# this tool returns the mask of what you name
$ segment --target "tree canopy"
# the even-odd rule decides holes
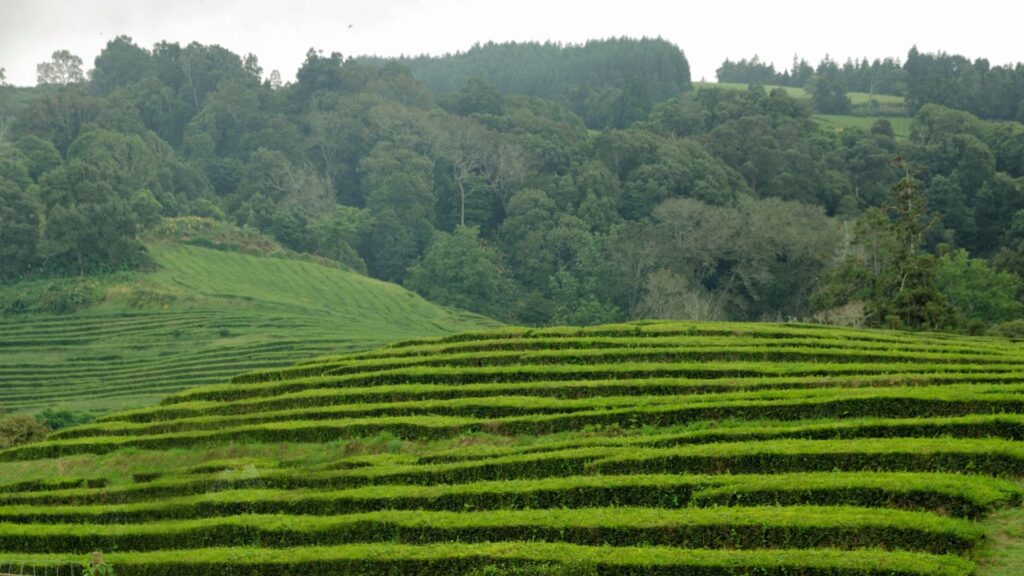
[[[86,74],[76,56],[60,49],[40,69],[40,85],[31,89],[0,87],[0,282],[49,275],[95,273],[147,265],[141,234],[165,216],[194,215],[223,219],[271,236],[289,249],[328,258],[373,277],[404,284],[439,302],[527,324],[606,322],[647,317],[719,319],[808,319],[851,303],[862,305],[866,323],[942,329],[1001,322],[1018,313],[1017,281],[1024,272],[1024,124],[983,120],[1009,110],[985,95],[999,71],[976,62],[948,67],[947,56],[911,53],[905,65],[893,60],[812,66],[801,60],[780,74],[757,58],[722,65],[719,79],[749,82],[749,89],[693,88],[683,51],[660,39],[615,39],[578,44],[486,44],[457,55],[383,60],[309,50],[294,83],[264,73],[257,59],[214,45],[161,42],[146,48],[123,36],[111,40]],[[916,109],[909,139],[897,139],[892,122],[882,117],[868,129],[822,129],[815,112],[842,113],[850,104],[848,92],[866,89],[874,93],[901,92]],[[934,75],[961,86],[965,98],[937,101],[919,88]],[[767,84],[805,85],[813,98],[800,99]],[[982,290],[994,292],[984,303],[964,296]]]

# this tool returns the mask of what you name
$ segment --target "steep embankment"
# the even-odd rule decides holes
[[[292,363],[301,358],[370,348],[409,337],[440,335],[498,324],[482,317],[436,306],[399,286],[374,280],[342,269],[294,259],[237,253],[162,241],[149,246],[158,270],[147,274],[134,273],[85,282],[98,302],[76,313],[32,313],[0,316],[0,406],[13,411],[36,411],[49,407],[102,411],[147,405],[186,387],[221,382],[242,370]],[[48,294],[39,298],[74,298],[77,288],[65,288],[69,294]]]
[[[975,572],[976,547],[986,534],[986,516],[1019,503],[1024,472],[1024,352],[1018,344],[997,340],[783,325],[653,323],[578,329],[511,329],[402,343],[388,348],[238,376],[233,382],[183,391],[152,407],[124,412],[0,454],[0,562],[54,575],[95,548],[106,551],[119,576],[146,574],[505,574],[607,574],[966,575]],[[984,555],[1003,558],[1012,538],[1003,513],[998,538],[990,539]]]

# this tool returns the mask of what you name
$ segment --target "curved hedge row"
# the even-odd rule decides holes
[[[119,575],[412,574],[606,574],[968,576],[974,547],[985,538],[979,520],[994,510],[1022,503],[1024,470],[1024,348],[1003,340],[784,325],[645,323],[588,328],[507,329],[417,341],[237,377],[230,383],[195,388],[166,398],[158,405],[115,414],[53,435],[44,441],[0,451],[0,564],[23,563],[38,575],[72,571],[69,562],[96,548],[106,550]],[[83,359],[72,372],[87,371],[94,361]],[[51,470],[66,470],[67,478],[46,478]],[[109,390],[96,393],[124,394],[119,381]],[[32,393],[18,386],[13,397]]]

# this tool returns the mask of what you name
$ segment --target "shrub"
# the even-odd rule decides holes
[[[31,415],[17,414],[0,417],[0,449],[4,449],[19,445],[38,441],[43,439],[49,431],[47,427]]]

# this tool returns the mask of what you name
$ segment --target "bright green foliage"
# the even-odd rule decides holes
[[[1020,504],[1024,461],[1024,358],[1015,343],[993,338],[829,328],[811,325],[667,322],[536,329],[513,328],[408,341],[388,347],[239,375],[231,382],[179,392],[154,405],[61,429],[44,440],[0,450],[0,562],[23,562],[38,573],[53,573],[98,548],[119,575],[182,574],[214,570],[228,574],[343,573],[566,574],[828,574],[969,576],[980,544],[987,558],[997,558],[1003,541],[989,543],[985,517]],[[297,282],[276,301],[291,308],[317,293],[295,266],[258,279],[236,266],[232,280],[268,300],[277,282]],[[193,285],[209,273],[176,273],[178,285]],[[227,269],[226,258],[210,264]]]
[[[986,261],[979,259],[971,259],[963,249],[940,257],[937,263],[936,274],[937,287],[950,301],[955,308],[969,321],[975,321],[990,325],[1019,318],[1024,307],[1018,299],[1022,287],[1020,278],[1014,274],[996,271],[989,267]]]

